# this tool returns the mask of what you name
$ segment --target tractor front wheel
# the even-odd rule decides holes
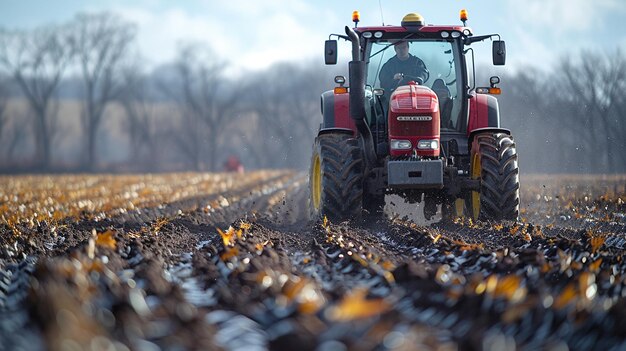
[[[512,136],[504,133],[496,133],[486,132],[475,135],[471,146],[470,175],[472,179],[481,179],[480,191],[472,191],[468,196],[467,207],[473,220],[517,220],[519,216],[520,199],[519,194],[520,187],[518,161],[515,144]]]
[[[362,211],[364,164],[362,153],[357,140],[346,134],[325,134],[317,137],[314,145],[309,177],[310,189],[309,205],[312,218],[321,218],[325,216],[329,219],[336,221],[348,220],[360,216]]]

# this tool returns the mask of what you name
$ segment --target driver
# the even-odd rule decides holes
[[[407,83],[412,80],[419,84],[423,84],[428,78],[429,72],[424,63],[421,59],[409,53],[409,42],[405,40],[400,40],[394,43],[394,48],[396,55],[387,61],[383,66],[380,72],[379,77],[382,88],[386,91],[391,92],[399,86]]]

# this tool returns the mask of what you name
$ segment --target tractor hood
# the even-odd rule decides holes
[[[401,86],[394,91],[391,96],[389,110],[389,122],[390,156],[413,156],[438,157],[440,149],[439,145],[440,133],[440,116],[438,96],[428,87],[410,83],[409,85]]]

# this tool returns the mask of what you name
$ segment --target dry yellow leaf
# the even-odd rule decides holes
[[[226,232],[225,232],[218,228],[217,229],[218,232],[222,238],[224,246],[226,247],[234,245],[235,241],[235,236],[236,234],[234,229],[231,225]]]
[[[543,232],[539,226],[535,226],[533,230],[532,235],[539,238],[545,238],[545,236]]]
[[[599,258],[593,262],[589,265],[589,270],[594,273],[599,271],[600,266],[602,262],[602,258]]]
[[[353,260],[359,263],[364,267],[368,267],[369,265],[365,258],[363,258],[360,254],[356,253],[358,254],[353,254],[349,256],[352,257]]]
[[[497,276],[493,275],[492,275],[488,277],[485,284],[485,292],[488,294],[493,294],[495,291],[498,284],[498,280]]]
[[[255,249],[258,251],[262,251],[264,248],[269,242],[269,240],[264,241],[266,242],[260,243],[255,244]]]
[[[532,237],[530,233],[526,232],[525,232],[523,236],[523,239],[528,242],[532,241]]]
[[[494,296],[499,297],[503,297],[510,301],[515,302],[519,301],[525,298],[527,293],[527,289],[521,285],[522,281],[521,277],[514,275],[509,275],[500,279],[495,287]]]
[[[156,234],[158,234],[165,225],[169,223],[169,221],[167,218],[163,217],[158,217],[153,227],[153,232]]]
[[[576,297],[578,293],[576,287],[575,283],[569,283],[564,289],[561,293],[556,299],[554,305],[555,308],[560,309],[566,306],[572,302]]]
[[[331,310],[329,315],[330,319],[337,321],[348,321],[375,316],[385,312],[389,310],[391,306],[388,302],[381,298],[373,299],[366,299],[367,290],[363,288],[353,290],[352,294],[345,296],[339,304]]]
[[[381,263],[381,267],[385,270],[390,271],[394,269],[395,269],[395,265],[392,262],[388,261],[384,261]]]
[[[481,250],[485,247],[483,243],[477,244],[469,243],[459,240],[452,240],[452,243],[458,246],[460,250],[468,251],[475,250]]]
[[[581,297],[586,298],[584,299],[590,300],[594,298],[596,294],[597,290],[597,286],[595,284],[595,274],[588,272],[582,272],[579,278],[579,290]]]
[[[97,234],[96,241],[95,241],[97,246],[107,248],[114,250],[116,247],[116,241],[114,238],[114,236],[116,232],[112,230],[107,230],[106,232]]]
[[[314,314],[322,307],[320,303],[316,301],[312,300],[308,301],[305,301],[298,305],[298,311],[302,314]]]
[[[605,237],[603,237],[595,236],[590,239],[591,249],[592,249],[592,253],[594,253],[603,245],[605,241]]]
[[[238,248],[234,247],[236,248],[227,248],[224,253],[223,252],[220,256],[220,258],[222,261],[226,261],[233,257],[237,256],[239,253],[239,252]]]
[[[252,226],[250,223],[243,221],[241,221],[239,227],[241,229],[245,231],[250,230]]]
[[[387,281],[387,282],[391,284],[395,283],[395,277],[394,277],[392,272],[386,271],[383,275]]]
[[[307,280],[305,279],[294,276],[293,278],[288,280],[283,286],[282,292],[290,301],[296,298],[297,296],[307,283]]]
[[[91,272],[95,271],[99,273],[102,273],[104,270],[104,266],[103,262],[99,259],[96,259],[90,262],[86,263],[85,262],[85,267],[88,272]]]
[[[577,261],[573,261],[570,266],[571,269],[574,270],[581,270],[583,268],[583,264],[582,263]]]

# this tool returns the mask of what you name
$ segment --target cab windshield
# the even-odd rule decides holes
[[[366,57],[368,58],[368,65],[366,82],[369,87],[386,89],[382,100],[388,103],[390,95],[397,85],[407,84],[409,80],[414,80],[432,89],[438,97],[440,102],[441,128],[449,130],[459,130],[463,127],[459,121],[459,117],[461,113],[462,79],[457,79],[457,74],[461,72],[458,49],[451,41],[439,40],[409,40],[403,41],[382,39],[377,41],[372,41],[367,47]],[[418,69],[420,77],[414,77],[403,72],[395,72],[389,69],[383,70],[384,65],[391,60],[390,66],[397,62],[396,51],[406,46],[408,42],[408,52],[411,62],[422,62],[428,72],[424,73],[422,68]],[[394,81],[394,86],[382,86],[381,77],[384,73],[392,77],[382,77],[384,82]],[[401,80],[392,78],[395,73],[404,73],[407,77]]]

